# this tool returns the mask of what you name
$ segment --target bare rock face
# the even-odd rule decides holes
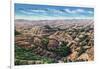
[[[86,51],[86,52],[88,55],[89,56],[88,61],[90,61],[94,60],[94,47],[91,48]]]
[[[58,41],[54,39],[50,39],[48,44],[47,47],[49,50],[53,50],[59,47],[59,42]]]
[[[81,60],[86,61],[90,58],[89,57],[87,53],[84,53],[80,55],[77,59],[79,62]]]
[[[68,62],[69,60],[73,62],[76,61],[76,60],[78,56],[78,52],[76,51],[74,52],[67,57]]]
[[[77,42],[81,41],[80,40],[80,39],[76,37],[74,40]]]
[[[29,42],[22,42],[17,45],[23,48],[31,48],[31,46]]]
[[[33,43],[37,46],[41,46],[42,44],[42,42],[40,38],[36,37],[34,37]]]
[[[53,50],[59,47],[59,43],[57,35],[59,33],[57,32],[55,33],[54,34],[49,36],[48,39],[49,37],[49,41],[47,47],[49,50]]]
[[[23,48],[31,48],[32,47],[31,44],[27,41],[27,37],[26,37],[22,35],[18,36],[16,36],[15,41],[16,41],[15,44],[20,47]]]
[[[42,30],[40,26],[36,26],[34,27],[29,31],[32,32],[34,34],[39,34],[43,31]]]
[[[15,42],[20,41],[24,41],[28,39],[24,36],[22,35],[21,35],[17,35],[15,38]]]

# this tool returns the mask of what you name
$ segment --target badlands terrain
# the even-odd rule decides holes
[[[94,24],[93,26],[94,22],[92,19],[76,19],[70,20],[72,19],[66,20],[36,20],[32,21],[30,20],[16,19],[15,22],[15,65],[24,65],[37,64],[41,64],[58,63],[76,62],[89,61],[93,61],[94,59]]]

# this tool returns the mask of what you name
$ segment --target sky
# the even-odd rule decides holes
[[[93,19],[94,15],[94,9],[92,8],[85,7],[81,7],[67,6],[60,6],[46,5],[32,4],[23,4],[15,3],[15,19],[19,19],[32,20],[48,20],[63,19]]]

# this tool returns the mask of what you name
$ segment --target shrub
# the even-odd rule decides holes
[[[62,42],[59,48],[58,48],[52,51],[56,52],[56,54],[62,57],[68,56],[71,52],[71,50],[68,46],[67,48],[67,43],[62,41]]]
[[[48,25],[43,26],[48,29],[53,29]]]
[[[34,50],[28,50],[24,48],[21,48],[17,46],[15,46],[15,59],[18,59],[16,60],[15,61],[15,65],[24,65],[29,64],[25,61],[23,60],[28,60],[26,61],[30,60],[37,61],[38,60],[44,63],[53,63],[54,62],[53,59],[46,57],[40,56],[33,53],[35,52],[31,52]]]
[[[21,34],[21,33],[15,30],[15,36]]]

